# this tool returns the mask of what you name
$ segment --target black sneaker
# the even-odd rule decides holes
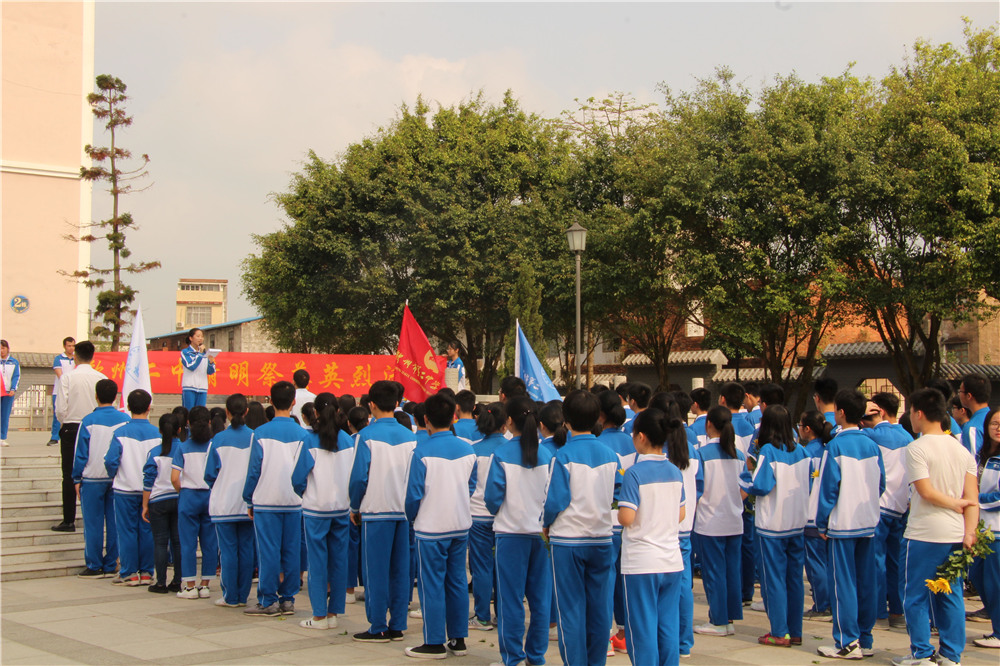
[[[45,444],[48,446],[54,446],[60,444],[60,441],[56,439],[51,439]]]
[[[862,660],[864,657],[862,650],[858,642],[856,641],[846,645],[839,649],[834,646],[822,646],[817,649],[818,654],[827,658],[853,660]]]
[[[449,655],[444,645],[435,645],[425,644],[418,647],[409,647],[405,648],[404,652],[408,657],[423,659],[445,659]]]
[[[150,593],[163,594],[167,594],[169,591],[167,585],[153,584],[147,588]]]
[[[832,621],[832,611],[828,609],[823,611],[815,610],[806,611],[803,615],[803,619],[818,621]]]
[[[463,656],[467,654],[467,647],[464,638],[455,638],[448,641],[446,649],[456,656]]]
[[[181,583],[178,581],[174,581],[166,586],[168,591],[175,593],[181,591]]]
[[[77,574],[77,578],[88,579],[99,579],[104,577],[104,571],[88,568]]]
[[[976,611],[966,613],[966,617],[967,621],[986,623],[987,622],[991,622],[990,612],[984,607]]]
[[[75,532],[75,524],[71,522],[70,523],[62,522],[57,525],[51,527],[50,530],[57,532]]]
[[[390,629],[383,633],[393,641],[401,641],[404,639],[404,635],[402,631]]]
[[[369,631],[353,634],[353,641],[375,643],[387,643],[391,640],[387,634],[387,632],[373,633]]]

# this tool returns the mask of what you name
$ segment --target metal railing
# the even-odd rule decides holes
[[[37,384],[18,389],[11,415],[11,428],[23,430],[47,430],[51,427],[53,414],[52,401],[49,385]]]

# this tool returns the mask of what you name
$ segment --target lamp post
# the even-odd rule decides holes
[[[576,388],[581,389],[581,265],[581,255],[585,249],[587,230],[575,221],[572,226],[566,231],[570,251],[575,254],[576,277],[576,350],[575,354]]]

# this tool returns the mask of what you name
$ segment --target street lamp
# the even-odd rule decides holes
[[[572,226],[566,231],[570,251],[575,254],[576,276],[576,364],[576,388],[581,389],[581,260],[581,256],[585,249],[587,230],[575,221]]]

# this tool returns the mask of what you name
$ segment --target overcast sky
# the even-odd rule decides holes
[[[150,189],[126,197],[124,205],[141,227],[127,240],[137,260],[161,260],[163,268],[129,280],[140,292],[147,337],[173,331],[176,282],[180,278],[228,278],[230,320],[257,315],[241,293],[240,264],[255,248],[250,235],[279,230],[286,220],[269,195],[285,190],[310,149],[329,160],[392,120],[401,104],[412,104],[417,95],[448,107],[482,90],[495,103],[509,87],[527,111],[550,117],[574,106],[574,100],[621,90],[649,103],[661,100],[655,88],[661,81],[675,90],[688,89],[720,65],[731,67],[739,80],[754,88],[778,75],[795,72],[808,81],[839,74],[853,61],[856,74],[880,77],[902,61],[917,38],[961,44],[964,15],[981,28],[997,24],[998,3],[798,3],[195,3],[97,2],[95,72],[116,75],[127,84],[134,124],[118,141],[136,154],[149,153]],[[95,188],[94,219],[109,216],[110,195]],[[95,126],[95,145],[108,143],[102,126]]]

